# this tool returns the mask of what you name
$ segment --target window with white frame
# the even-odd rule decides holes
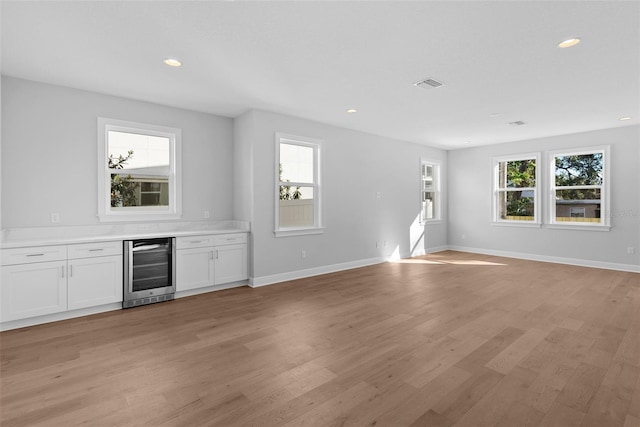
[[[181,214],[180,152],[181,142],[181,129],[103,118],[98,118],[98,201],[99,217],[101,221],[126,221],[179,219]]]
[[[320,153],[322,141],[313,139],[277,133],[276,138],[276,151],[275,232],[276,236],[280,236],[317,233],[322,231],[320,172]]]
[[[494,158],[494,187],[493,218],[496,223],[509,224],[540,224],[540,215],[538,183],[538,177],[539,153],[532,153],[505,157]]]
[[[559,225],[604,226],[609,226],[608,216],[604,213],[609,211],[608,186],[608,147],[597,147],[595,148],[561,152],[557,151],[550,153],[550,223]]]
[[[427,160],[421,160],[421,188],[420,192],[421,198],[421,214],[420,216],[421,222],[435,221],[440,220],[440,166],[439,162]]]

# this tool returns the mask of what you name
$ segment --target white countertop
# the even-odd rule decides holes
[[[44,246],[86,243],[160,237],[174,237],[234,233],[246,233],[250,231],[250,226],[248,222],[238,221],[217,221],[213,222],[157,223],[149,224],[129,224],[82,226],[41,227],[8,229],[2,230],[1,248],[5,249],[36,246]]]

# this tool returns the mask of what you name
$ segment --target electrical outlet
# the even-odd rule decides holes
[[[627,253],[630,254],[635,254],[635,247],[628,247],[627,249]]]
[[[380,246],[380,242],[376,242],[376,248],[379,248]]]
[[[387,245],[387,241],[384,241],[383,243],[383,247],[385,247],[386,249]]]
[[[51,223],[59,223],[60,221],[60,214],[58,213],[51,213]]]
[[[382,195],[381,192],[377,191],[379,192],[376,192],[376,198],[379,199],[380,199]]]
[[[306,254],[307,255],[305,250],[302,250],[301,253],[301,258],[304,259],[306,258]]]
[[[207,210],[206,209],[203,213],[203,218],[207,219],[210,218],[210,212]]]

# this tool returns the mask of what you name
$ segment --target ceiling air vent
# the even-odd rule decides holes
[[[414,83],[415,86],[420,87],[426,89],[432,88],[436,88],[440,87],[444,85],[445,84],[432,78],[428,78]]]
[[[521,126],[526,124],[526,122],[522,121],[516,121],[508,123],[513,126]]]

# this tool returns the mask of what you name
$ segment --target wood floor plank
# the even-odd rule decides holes
[[[639,426],[640,414],[640,274],[504,258],[477,254],[446,251],[395,263],[385,263],[252,289],[241,287],[128,310],[110,312],[0,333],[0,424],[4,426],[247,426],[458,426]]]
[[[498,372],[503,374],[507,374],[512,369],[544,339],[547,334],[547,332],[539,330],[535,328],[531,328],[518,338],[510,345],[488,362],[485,366]]]

